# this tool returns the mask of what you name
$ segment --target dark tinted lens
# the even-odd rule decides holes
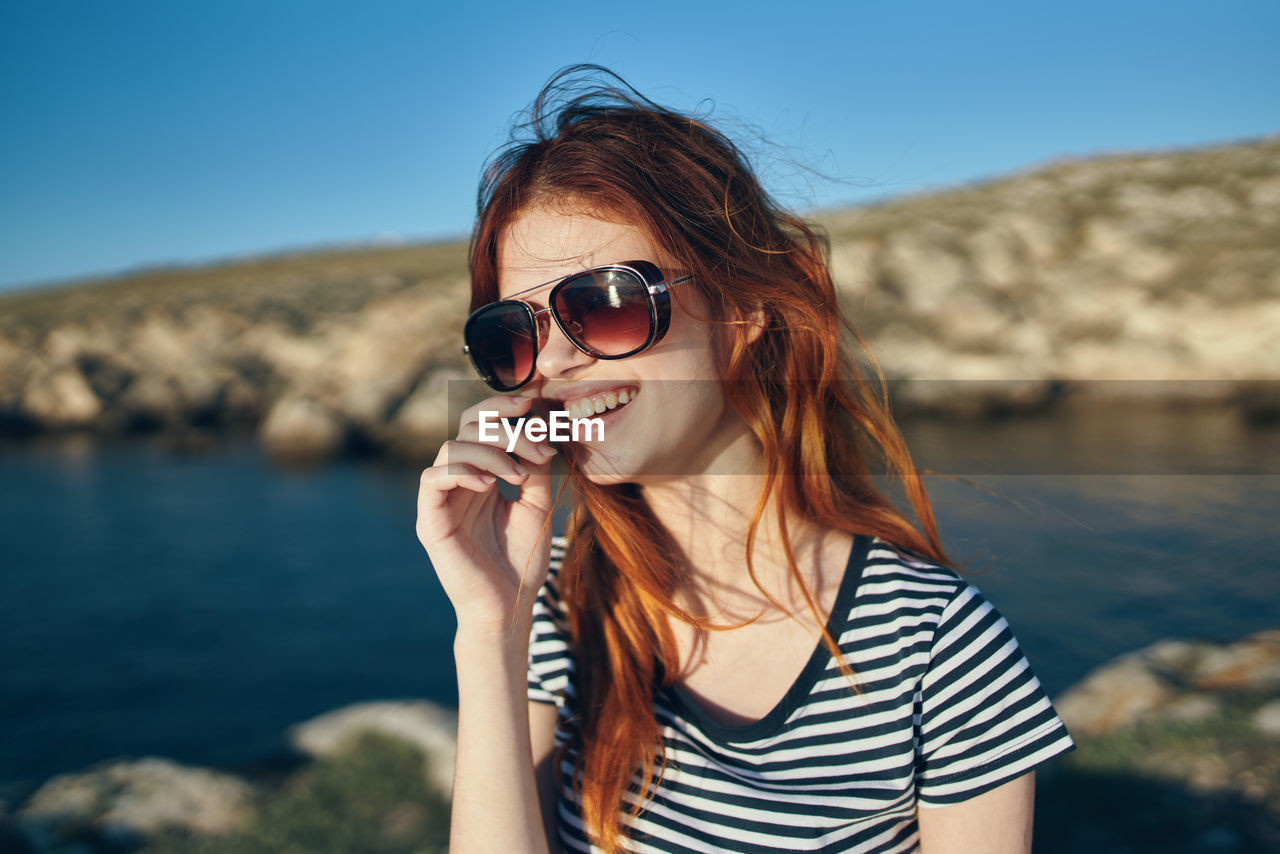
[[[478,370],[487,381],[506,390],[517,387],[527,381],[532,374],[536,355],[536,336],[532,314],[526,306],[516,303],[497,303],[481,310],[470,317],[464,330],[464,337],[469,349],[469,353]]]
[[[652,332],[648,295],[644,282],[634,274],[624,270],[605,270],[584,274],[559,287],[554,296],[554,308],[569,335],[581,346],[598,356],[621,356],[637,350],[646,343]]]

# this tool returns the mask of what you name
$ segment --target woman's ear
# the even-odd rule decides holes
[[[763,306],[758,306],[748,317],[746,321],[748,325],[747,336],[747,342],[749,345],[755,343],[763,333],[768,324],[768,316]]]

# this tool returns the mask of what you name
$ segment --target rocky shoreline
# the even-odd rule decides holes
[[[1038,771],[1037,851],[1241,852],[1271,850],[1280,842],[1280,628],[1259,631],[1231,643],[1169,638],[1100,666],[1053,701],[1079,746],[1076,751]],[[291,727],[287,735],[294,757],[252,776],[181,765],[158,757],[106,761],[80,773],[58,775],[11,803],[0,802],[0,849],[33,854],[203,851],[336,850],[329,842],[317,848],[303,840],[333,823],[346,824],[347,842],[365,850],[444,850],[456,741],[456,712],[425,701],[361,702]],[[1115,812],[1096,793],[1120,790],[1129,807]],[[381,781],[371,793],[369,775]]]
[[[286,732],[287,752],[260,760],[251,770],[234,771],[185,765],[163,757],[123,758],[101,762],[81,772],[57,775],[27,793],[9,785],[11,803],[0,797],[0,850],[44,854],[76,854],[191,850],[197,843],[222,844],[256,831],[274,807],[318,776],[348,773],[371,755],[391,756],[399,772],[385,782],[394,789],[387,801],[410,812],[422,812],[424,819],[408,830],[408,836],[436,838],[446,824],[456,747],[456,712],[423,700],[360,703],[340,708],[293,726]],[[367,794],[354,785],[328,794],[356,811]],[[372,817],[374,824],[396,821],[395,815],[380,814]],[[429,814],[434,826],[421,826]],[[370,840],[378,830],[365,827]],[[319,821],[321,816],[309,816],[303,822]]]
[[[1280,424],[1280,201],[1280,137],[1232,145],[1066,161],[961,189],[821,215],[842,303],[887,374],[900,412],[925,411],[974,417],[1048,411],[1063,404],[1234,407],[1249,424]],[[161,433],[176,436],[175,445],[232,429],[250,430],[280,459],[324,459],[354,453],[429,458],[450,427],[449,386],[478,385],[460,352],[459,330],[467,310],[465,246],[456,244],[344,250],[265,258],[194,270],[161,270],[78,286],[0,295],[0,438],[60,433]]]

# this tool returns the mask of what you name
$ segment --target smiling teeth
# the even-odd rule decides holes
[[[624,389],[622,390],[611,390],[602,394],[574,401],[566,405],[566,410],[571,418],[587,418],[606,411],[615,409],[633,400],[638,394],[638,390]]]

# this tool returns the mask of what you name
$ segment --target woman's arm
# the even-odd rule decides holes
[[[553,758],[558,712],[558,707],[544,703],[529,702],[530,733],[535,777],[541,807],[543,823],[546,832],[548,849],[553,854],[560,850],[556,828],[556,818],[558,794],[555,779],[557,771],[553,764]]]
[[[476,851],[547,852],[533,768],[528,703],[528,656],[533,604],[549,572],[551,500],[549,462],[555,453],[548,443],[534,443],[524,436],[515,448],[516,459],[479,433],[480,413],[514,418],[530,409],[532,399],[492,397],[463,413],[457,438],[443,444],[435,464],[424,471],[420,480],[416,532],[458,617],[454,646],[459,696],[458,746],[454,780],[450,850],[456,854]],[[509,500],[496,487],[498,477],[521,487],[519,499]]]
[[[527,658],[529,627],[526,623],[500,639],[488,635],[470,636],[461,628],[455,639],[455,657],[458,675],[459,705],[458,743],[451,820],[450,851],[454,853],[477,851],[529,852],[539,854],[549,851],[538,790],[535,782],[527,683]]]
[[[1032,840],[1035,772],[1031,771],[996,788],[963,802],[942,807],[918,806],[917,816],[922,854],[1030,854]]]

